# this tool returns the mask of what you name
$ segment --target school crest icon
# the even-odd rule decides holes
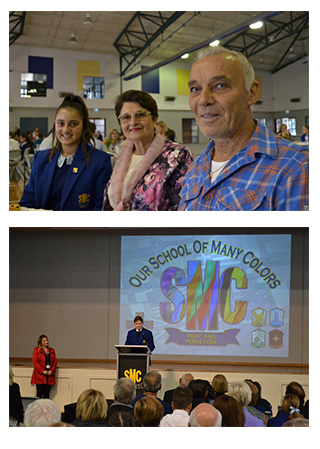
[[[279,308],[274,308],[269,311],[270,319],[270,326],[275,327],[280,327],[284,325],[284,310],[283,310]]]
[[[257,308],[253,310],[252,311],[252,325],[255,327],[264,327],[266,324],[266,318],[267,314],[266,310],[265,310],[261,308]]]
[[[82,207],[86,205],[90,202],[90,194],[83,193],[78,196],[78,202]]]
[[[269,332],[269,347],[273,348],[274,349],[279,349],[283,347],[283,337],[284,333],[278,329],[275,329]]]
[[[258,329],[251,332],[251,346],[258,349],[263,348],[266,346],[266,333],[264,330]]]

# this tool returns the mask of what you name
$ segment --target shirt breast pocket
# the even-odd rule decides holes
[[[195,184],[191,190],[188,185],[184,186],[181,190],[179,194],[180,197],[182,201],[186,203],[186,210],[188,210],[188,206],[190,205],[192,206],[190,210],[196,210],[198,205],[201,201],[201,197],[203,189],[203,188],[200,184]]]
[[[216,210],[244,211],[252,211],[257,210],[261,208],[263,209],[263,204],[268,194],[264,191],[260,191],[250,190],[238,188],[229,187],[225,187],[218,190],[216,195],[216,199],[217,205]]]

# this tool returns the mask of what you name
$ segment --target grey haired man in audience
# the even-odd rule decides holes
[[[107,420],[114,413],[119,412],[123,412],[123,411],[131,413],[133,416],[134,412],[132,404],[136,396],[135,383],[129,378],[124,377],[117,380],[113,388],[114,398],[114,402],[109,408],[107,414]]]

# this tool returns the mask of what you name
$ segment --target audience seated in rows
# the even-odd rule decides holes
[[[135,398],[136,392],[134,383],[131,379],[123,378],[116,381],[113,388],[114,400],[107,400],[102,392],[92,389],[87,389],[80,394],[76,404],[75,418],[72,424],[64,422],[59,409],[53,401],[48,399],[40,399],[32,403],[27,407],[24,417],[24,426],[29,427],[109,427],[238,427],[264,427],[267,421],[267,427],[309,427],[309,420],[300,412],[300,407],[307,408],[304,403],[305,393],[302,386],[296,382],[292,382],[288,385],[277,416],[266,421],[263,412],[257,409],[261,392],[254,381],[247,379],[243,382],[233,382],[229,384],[226,392],[225,377],[220,374],[214,377],[208,391],[208,380],[198,379],[190,381],[189,386],[182,386],[184,375],[179,380],[180,386],[174,389],[171,406],[157,396],[161,388],[162,377],[157,371],[150,371],[143,379],[144,393]],[[164,407],[170,407],[170,411],[165,412]],[[269,402],[264,399],[264,405],[268,406]],[[297,394],[287,393],[294,390]],[[217,386],[220,382],[221,388]]]

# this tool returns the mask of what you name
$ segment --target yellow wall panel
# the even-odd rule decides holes
[[[99,77],[100,75],[100,62],[92,61],[78,60],[77,63],[77,89],[80,91],[84,90],[83,89],[83,77],[86,76],[90,76]]]
[[[176,73],[177,79],[177,95],[189,95],[189,91],[188,84],[190,76],[190,70],[182,69],[177,69]]]

